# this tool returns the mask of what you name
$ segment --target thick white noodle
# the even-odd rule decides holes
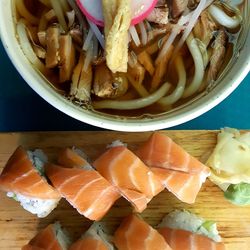
[[[27,58],[40,72],[45,73],[46,73],[47,69],[46,70],[45,66],[36,55],[33,49],[29,40],[25,25],[22,21],[22,18],[17,24],[17,34],[19,38],[20,45],[23,51],[23,52]]]
[[[177,71],[178,77],[178,83],[175,89],[172,93],[167,96],[165,96],[159,100],[159,104],[164,106],[168,106],[173,104],[179,100],[182,96],[183,95],[186,83],[186,72],[183,60],[181,56],[179,55],[178,55],[175,60],[174,63]]]
[[[53,8],[58,19],[59,23],[64,31],[66,32],[68,31],[68,27],[66,22],[63,10],[61,5],[59,1],[57,0],[50,0],[51,2],[51,4]]]
[[[184,92],[183,97],[185,98],[190,96],[194,94],[200,87],[202,83],[202,81],[204,77],[204,73],[205,73],[203,60],[202,55],[198,46],[197,42],[192,33],[190,33],[190,34],[186,40],[187,45],[191,54],[193,58],[195,67],[195,71],[194,76],[192,81],[187,87]]]
[[[141,98],[132,100],[120,101],[112,100],[108,100],[93,102],[93,107],[96,109],[111,109],[126,110],[130,110],[143,108],[151,105],[160,100],[169,90],[171,86],[169,83],[164,83],[159,89],[150,95],[146,97]]]
[[[241,21],[241,19],[240,18],[236,16],[232,17],[228,16],[225,12],[216,6],[214,5],[210,5],[212,6],[209,6],[208,10],[212,17],[217,22],[221,25],[227,28],[232,29],[233,29],[239,26]]]

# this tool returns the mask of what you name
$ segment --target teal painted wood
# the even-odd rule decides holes
[[[47,103],[30,88],[23,80],[9,60],[0,41],[0,132],[22,131],[63,130],[102,130],[100,129],[80,122],[62,113]],[[250,129],[250,73],[240,85],[230,96],[217,106],[210,111],[195,119],[170,129],[218,129],[222,127],[227,126],[243,129]]]

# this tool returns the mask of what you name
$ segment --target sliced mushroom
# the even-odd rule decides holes
[[[71,79],[71,77],[75,64],[75,50],[74,46],[72,42],[72,39],[70,35],[61,35],[59,39],[59,45],[60,43],[59,50],[60,64],[59,79],[60,83],[65,82]]]
[[[53,26],[48,28],[46,34],[46,46],[47,50],[46,55],[46,67],[49,68],[53,68],[57,66],[59,62],[59,39],[60,31],[58,27],[57,26]]]
[[[38,39],[41,45],[45,48],[46,46],[46,31],[41,31],[37,33]]]
[[[128,81],[125,75],[126,74],[119,73],[113,74],[106,65],[106,64],[103,63],[95,67],[94,85],[93,86],[94,94],[99,97],[112,99],[117,98],[123,95],[127,92],[128,88]]]
[[[82,31],[78,28],[74,28],[70,30],[69,33],[70,34],[72,38],[75,43],[82,47],[83,45],[83,35]]]
[[[147,18],[148,21],[151,22],[157,23],[160,24],[167,24],[168,22],[169,9],[166,7],[164,8],[154,8],[152,12],[151,12]]]
[[[224,30],[219,30],[216,36],[213,46],[212,55],[210,61],[210,63],[207,75],[208,83],[215,80],[220,70],[223,63],[223,58],[224,60],[226,50],[225,46],[226,44],[227,36]]]
[[[203,11],[196,24],[193,30],[193,32],[196,38],[197,38],[207,47],[213,37],[213,32],[217,29],[217,25],[216,24],[213,20],[210,15],[207,11]]]
[[[172,0],[172,11],[171,13],[173,18],[176,18],[180,16],[184,11],[187,7],[188,3],[188,0]]]

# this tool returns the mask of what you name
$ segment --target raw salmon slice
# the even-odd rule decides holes
[[[60,195],[52,186],[48,184],[45,178],[39,174],[38,170],[34,167],[26,151],[20,146],[15,150],[15,151],[8,161],[2,172],[0,176],[0,189],[8,192],[12,192],[24,195],[24,196],[37,198],[44,199],[60,199]]]
[[[67,235],[63,232],[59,223],[58,222],[54,224],[51,224],[41,231],[26,245],[22,247],[22,250],[65,250],[69,248],[70,242]]]
[[[122,195],[132,203],[137,211],[140,212],[144,209],[149,201],[156,195],[164,189],[164,188],[157,176],[155,176],[151,170],[134,154],[124,146],[117,146],[109,149],[94,162],[93,165],[99,173],[111,183],[115,186],[118,187]]]
[[[109,250],[107,246],[102,242],[91,237],[87,237],[83,239],[81,239],[79,240],[70,247],[69,250]]]
[[[65,167],[72,168],[72,167],[79,168],[90,167],[90,165],[84,157],[80,155],[80,153],[75,150],[69,149],[71,148],[66,148],[61,151],[58,156],[58,164]]]
[[[171,248],[164,239],[158,232],[145,222],[137,217],[136,215],[131,215],[125,218],[120,226],[117,230],[114,235],[114,243],[119,250],[171,250]]]
[[[202,235],[192,233],[192,232],[187,231],[178,229],[162,228],[160,230],[159,228],[159,233],[165,238],[166,242],[170,245],[173,250],[221,250],[225,250],[225,245],[221,242],[216,242],[209,238]]]
[[[205,182],[206,178],[207,177],[203,175],[203,172],[195,174],[190,174],[182,172],[171,170],[159,168],[151,168],[152,172],[160,178],[163,184],[166,188],[169,191],[174,194],[177,198],[183,202],[189,203],[190,204],[194,203],[203,183]]]
[[[45,166],[47,175],[55,187],[64,198],[75,208],[76,208],[79,213],[92,220],[100,220],[108,211],[114,203],[120,196],[116,188],[114,187],[97,172],[98,171],[93,170],[74,168],[63,168],[63,167],[51,164]]]
[[[189,154],[182,148],[178,145],[169,137],[159,132],[154,132],[145,144],[140,147],[137,153],[141,160],[150,167],[155,167],[168,169],[175,170],[188,173],[197,173],[204,172],[204,174],[208,176],[210,172],[209,168],[207,167],[195,158]]]

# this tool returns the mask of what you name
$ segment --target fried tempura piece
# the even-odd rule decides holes
[[[131,13],[130,0],[102,0],[103,7],[103,11],[105,26],[105,37],[106,45],[105,43],[106,59],[107,65],[113,73],[118,72],[127,72],[128,54],[128,31],[130,26],[131,20]]]

